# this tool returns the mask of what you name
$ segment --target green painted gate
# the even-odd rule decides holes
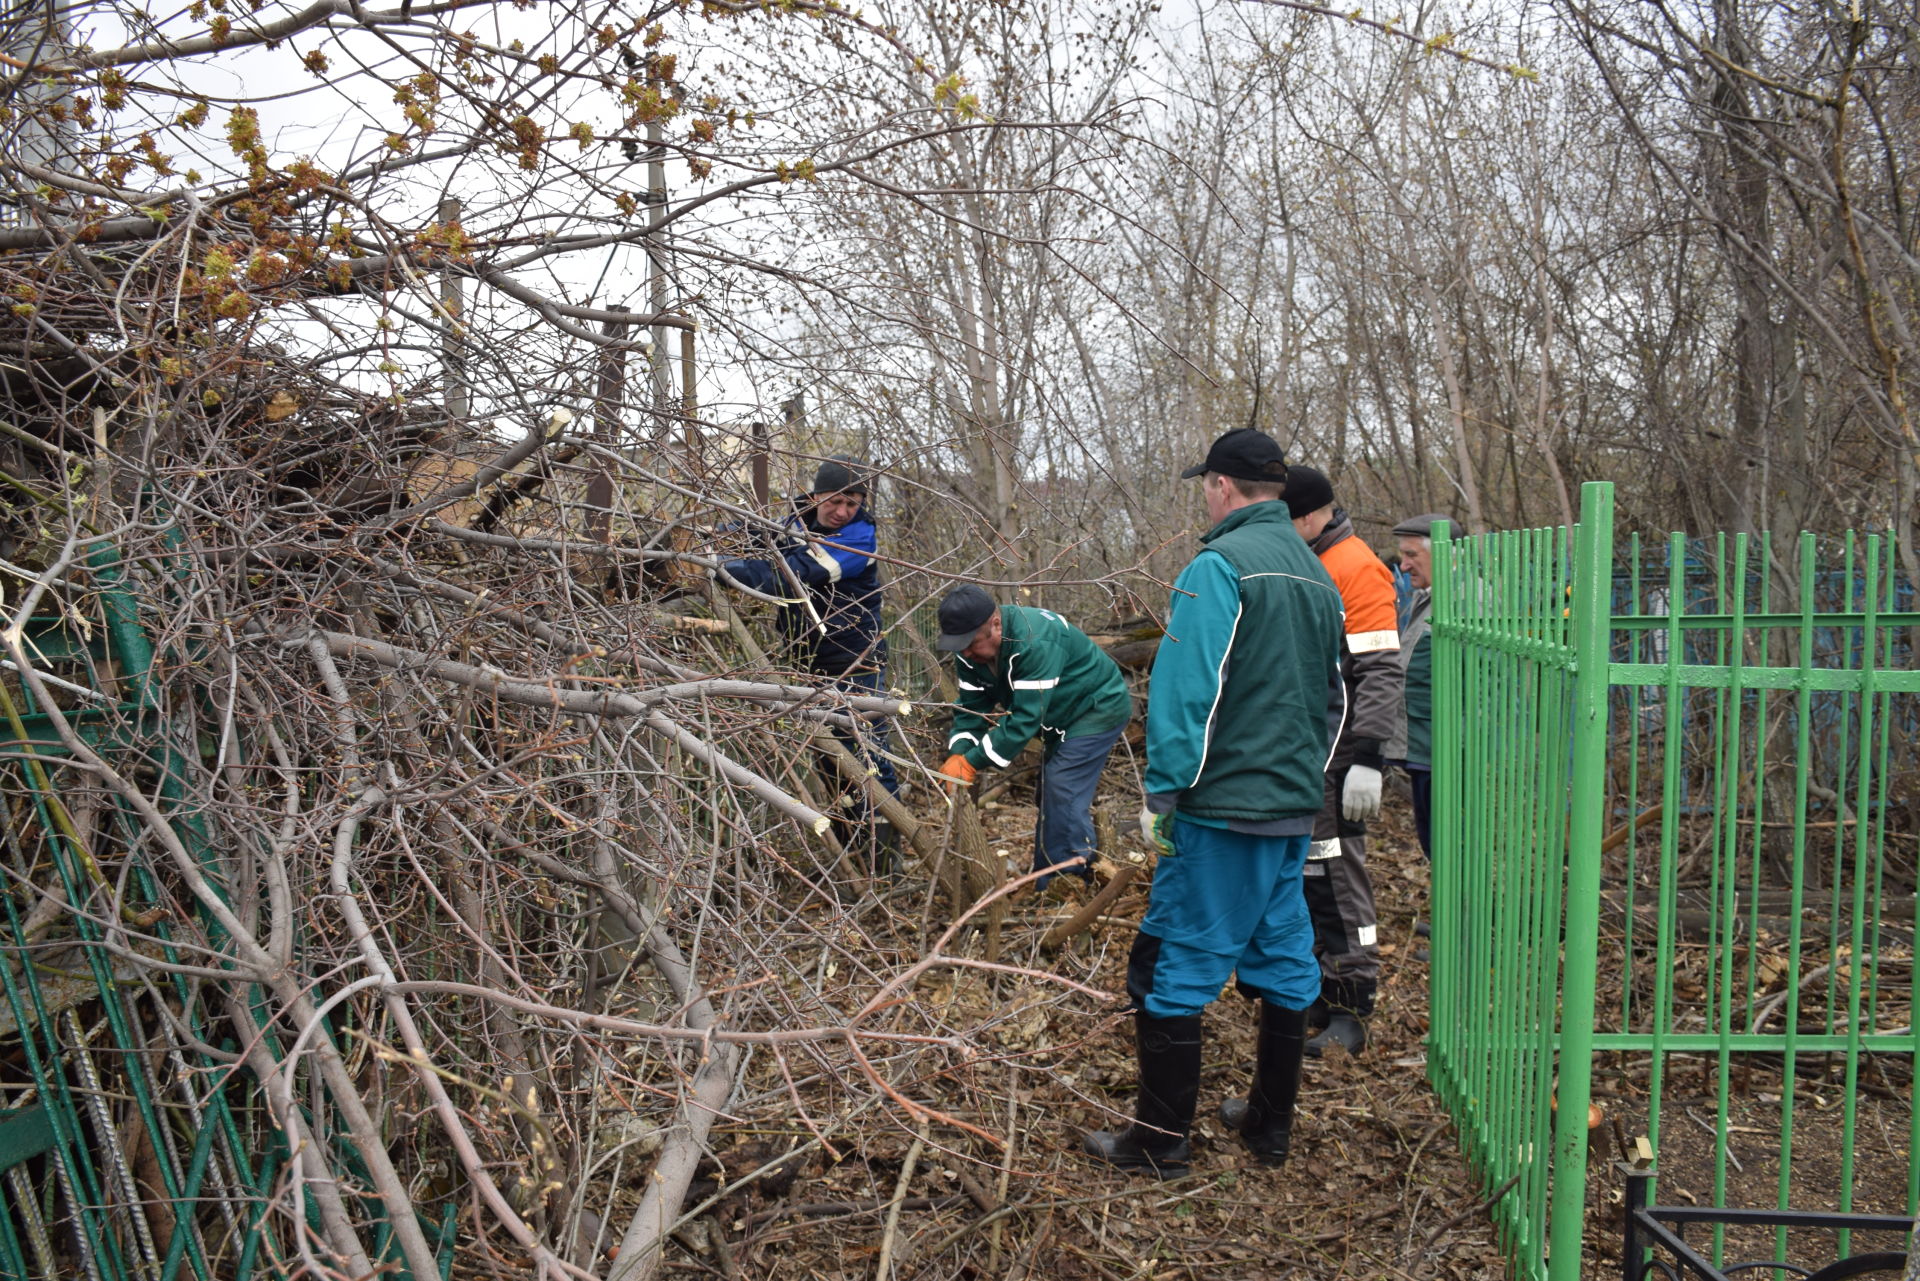
[[[1665,1202],[1913,1215],[1920,1190],[1920,1121],[1911,1102],[1920,1043],[1912,1018],[1916,841],[1920,825],[1920,672],[1913,670],[1920,613],[1888,535],[1724,536],[1615,544],[1611,485],[1586,485],[1578,527],[1434,539],[1434,820],[1432,1018],[1428,1069],[1488,1193],[1515,1275],[1551,1279],[1620,1274],[1618,1159],[1650,1140]],[[1860,1250],[1843,1231],[1791,1240],[1784,1229],[1733,1237],[1719,1228],[1702,1248],[1715,1259],[1830,1260]]]

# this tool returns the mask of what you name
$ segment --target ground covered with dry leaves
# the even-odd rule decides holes
[[[1045,968],[1113,995],[1109,1013],[1093,1017],[1029,975],[965,971],[919,987],[917,1000],[949,1004],[955,1023],[995,1022],[1002,1058],[979,1069],[1004,1088],[977,1088],[941,1101],[936,1083],[919,1083],[952,1120],[1005,1138],[1004,1151],[954,1126],[897,1109],[875,1113],[853,1142],[835,1139],[836,1161],[816,1142],[782,1164],[800,1130],[758,1128],[749,1118],[715,1128],[712,1144],[720,1159],[688,1203],[714,1202],[679,1239],[673,1274],[732,1277],[1257,1278],[1403,1277],[1434,1281],[1505,1276],[1486,1213],[1424,1072],[1427,967],[1412,957],[1412,920],[1425,898],[1427,879],[1404,800],[1390,798],[1372,849],[1385,969],[1371,1044],[1362,1055],[1308,1063],[1292,1161],[1281,1171],[1255,1165],[1211,1116],[1220,1098],[1244,1092],[1252,1063],[1253,1006],[1231,995],[1209,1011],[1207,1063],[1191,1176],[1165,1184],[1097,1168],[1078,1152],[1080,1133],[1130,1115],[1135,1078],[1129,1022],[1120,1015],[1127,950],[1147,901],[1145,877],[1136,880],[1090,931],[1052,954],[1039,941],[1085,899],[1034,893],[1015,903],[1004,924],[1001,958],[1011,968]],[[1032,811],[1017,794],[982,815],[991,847],[1016,865],[1030,856]],[[893,897],[917,905],[925,889],[914,868]],[[1104,801],[1118,831],[1126,797]],[[1139,848],[1124,834],[1116,854]]]

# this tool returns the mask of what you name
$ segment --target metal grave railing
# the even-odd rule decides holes
[[[1430,1075],[1487,1190],[1515,1274],[1557,1281],[1619,1269],[1621,1195],[1613,1160],[1658,1152],[1658,1198],[1666,1203],[1912,1218],[1920,1195],[1920,1122],[1911,1100],[1920,1047],[1912,1016],[1916,843],[1920,835],[1920,672],[1913,667],[1920,612],[1889,535],[1728,535],[1615,546],[1611,486],[1586,485],[1578,527],[1434,538],[1434,893]],[[1775,1269],[1907,1246],[1886,1236],[1733,1216],[1713,1223],[1703,1253],[1719,1266],[1732,1248]]]
[[[37,1281],[224,1281],[299,1271],[299,1253],[270,1209],[285,1197],[286,1143],[261,1106],[258,1081],[236,1065],[238,1045],[203,1021],[188,978],[163,967],[205,965],[206,956],[171,945],[170,900],[140,855],[137,826],[114,807],[82,811],[52,719],[16,677],[0,672],[0,854],[7,871],[0,899],[0,1277]],[[76,627],[74,615],[38,620],[25,637],[40,666],[58,681],[64,719],[94,750],[141,771],[196,853],[206,845],[183,801],[180,770],[148,681],[154,657],[129,593],[111,588],[98,594],[100,614]],[[408,1275],[374,1201],[365,1202],[378,1261],[396,1278]],[[450,1211],[428,1234],[437,1238],[442,1279],[452,1261]],[[97,579],[112,584],[116,568],[109,554],[95,566]],[[119,919],[107,923],[94,908],[117,903]]]

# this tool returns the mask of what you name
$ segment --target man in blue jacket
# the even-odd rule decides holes
[[[777,547],[777,559],[736,559],[721,566],[725,576],[756,591],[783,599],[778,625],[799,665],[848,692],[881,695],[886,649],[881,627],[881,584],[877,562],[877,527],[866,506],[869,492],[865,469],[853,459],[835,456],[819,464],[810,493],[796,502],[797,510],[784,524],[788,535]],[[835,736],[874,769],[878,781],[891,794],[898,794],[897,778],[890,756],[886,721],[877,719],[864,725],[865,744],[849,730],[834,729]],[[876,867],[891,872],[897,863],[897,836],[888,824],[875,823]],[[871,822],[871,809],[863,797],[854,802],[864,820]]]
[[[1331,747],[1344,720],[1345,692],[1339,663],[1344,630],[1342,600],[1330,576],[1295,530],[1284,502],[1287,465],[1275,441],[1245,427],[1223,435],[1183,478],[1201,476],[1210,528],[1200,552],[1178,576],[1151,678],[1143,827],[1160,852],[1146,913],[1129,957],[1128,986],[1135,1014],[1140,1085],[1132,1127],[1086,1134],[1083,1150],[1115,1166],[1173,1177],[1186,1173],[1202,1063],[1202,1012],[1236,971],[1241,987],[1261,996],[1255,1073],[1250,1097],[1222,1104],[1221,1119],[1264,1164],[1279,1165],[1288,1153],[1305,1037],[1306,1010],[1320,995],[1320,973],[1301,879]]]

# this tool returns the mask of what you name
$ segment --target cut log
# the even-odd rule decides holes
[[[1130,864],[1123,864],[1110,882],[1068,919],[1052,928],[1042,940],[1042,948],[1049,950],[1056,949],[1091,926],[1125,890],[1137,874],[1137,868]]]
[[[1119,632],[1089,633],[1089,637],[1124,669],[1131,671],[1147,671],[1151,666],[1165,631],[1157,626],[1147,625]]]
[[[957,917],[975,902],[1002,883],[1003,871],[996,856],[991,852],[972,796],[962,789],[952,798],[947,842],[938,869],[941,883],[947,894],[952,914]],[[1001,926],[1006,912],[1006,899],[1001,897],[986,910],[986,958],[991,961],[998,959]]]

